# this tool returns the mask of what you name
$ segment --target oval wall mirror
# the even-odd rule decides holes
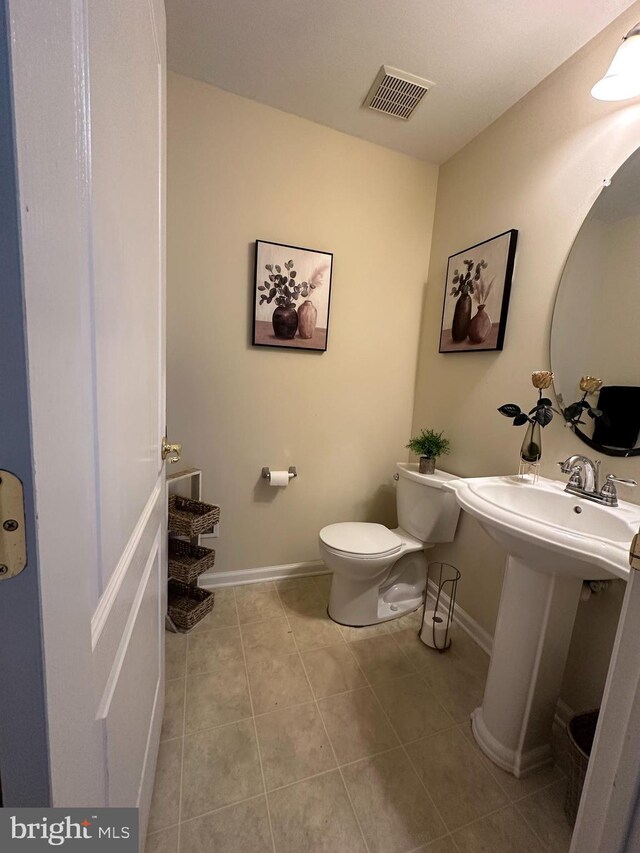
[[[550,342],[554,386],[559,405],[575,434],[593,449],[605,454],[616,456],[640,456],[640,148],[616,172],[609,186],[605,186],[582,225],[571,250],[560,281],[553,315]]]

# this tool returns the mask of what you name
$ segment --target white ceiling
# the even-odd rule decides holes
[[[432,162],[444,162],[635,1],[623,0],[384,0],[167,0],[169,66],[172,70],[345,132]],[[437,83],[407,122],[360,107],[381,64],[394,66]]]

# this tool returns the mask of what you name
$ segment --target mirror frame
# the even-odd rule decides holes
[[[616,170],[610,178],[604,179],[599,192],[583,219],[572,242],[561,271],[556,289],[549,329],[549,360],[550,370],[554,370],[551,354],[552,346],[552,335],[553,323],[559,299],[560,290],[568,263],[584,225],[602,195],[603,191],[609,187],[621,169],[627,164],[630,159],[636,155],[640,156],[640,146],[632,152]],[[625,458],[640,456],[640,445],[628,450],[606,446],[595,441],[585,433],[576,425],[571,425],[571,430],[576,437],[595,451],[612,457]],[[563,413],[563,408],[561,404],[562,394],[556,388],[555,375],[552,386],[556,402],[561,413]],[[569,423],[568,419],[562,414],[564,422]]]

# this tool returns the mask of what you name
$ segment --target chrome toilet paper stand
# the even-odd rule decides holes
[[[428,564],[426,582],[424,614],[427,610],[429,594],[435,599],[434,610],[436,615],[445,625],[444,645],[440,646],[436,640],[435,623],[433,629],[433,640],[434,648],[440,652],[446,651],[451,646],[450,635],[454,612],[458,582],[461,576],[460,571],[454,566],[445,562],[435,561]]]

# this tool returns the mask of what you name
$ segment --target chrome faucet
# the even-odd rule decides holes
[[[615,484],[620,483],[631,486],[637,486],[636,480],[619,478],[612,474],[607,475],[605,484],[600,489],[599,480],[600,461],[594,461],[583,455],[575,454],[558,463],[562,472],[571,475],[564,491],[604,505],[612,507],[618,506],[617,493]]]
[[[563,473],[572,474],[568,484],[583,492],[596,493],[599,491],[599,475],[600,461],[594,461],[583,455],[575,454],[567,458],[564,462],[558,462]],[[570,490],[567,486],[567,491],[573,491],[574,488]]]

